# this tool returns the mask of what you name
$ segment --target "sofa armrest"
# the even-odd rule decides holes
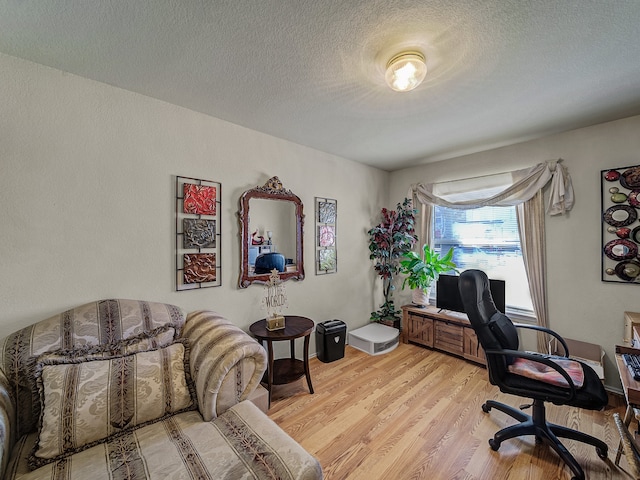
[[[259,384],[267,367],[267,357],[264,348],[254,339],[242,330],[215,312],[202,310],[188,314],[182,334],[188,340],[190,348],[190,369],[196,390],[199,409],[205,421],[213,419],[235,404],[248,398]]]
[[[11,393],[11,389],[7,378],[2,370],[0,370],[0,478],[5,478],[6,470],[15,441],[16,423],[16,408]]]

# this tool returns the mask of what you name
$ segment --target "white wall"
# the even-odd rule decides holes
[[[366,324],[375,305],[373,292],[379,288],[368,255],[366,231],[376,222],[378,213],[387,200],[388,173],[260,133],[160,101],[0,54],[0,279],[0,337],[29,324],[85,302],[112,297],[143,299],[173,303],[187,310],[215,309],[244,329],[265,314],[260,305],[261,285],[238,290],[239,256],[238,198],[245,190],[262,184],[274,174],[303,201],[306,214],[304,248],[306,278],[301,282],[288,282],[289,308],[285,313],[307,316],[318,322],[334,318],[344,319],[352,329]],[[221,245],[222,286],[195,291],[175,292],[175,176],[193,177],[222,182]],[[316,276],[314,265],[314,196],[338,199],[338,274]]]
[[[261,286],[238,290],[239,246],[237,217],[238,199],[244,190],[260,185],[275,174],[304,201],[306,215],[305,242],[306,280],[286,283],[290,298],[288,313],[310,316],[317,322],[332,318],[344,319],[351,329],[366,324],[370,313],[383,299],[368,256],[366,231],[378,221],[381,206],[393,207],[415,181],[439,181],[517,169],[550,159],[563,158],[573,178],[577,204],[566,217],[547,217],[548,275],[551,326],[567,337],[602,344],[606,350],[607,385],[619,386],[613,361],[614,344],[622,342],[624,310],[640,311],[640,286],[600,282],[600,170],[640,164],[640,116],[442,162],[411,168],[389,174],[166,103],[0,54],[0,306],[0,337],[26,325],[82,303],[108,297],[135,298],[175,303],[189,311],[202,308],[215,309],[243,328],[264,315],[260,307]],[[179,175],[222,182],[222,287],[176,293],[174,283],[175,178]],[[314,275],[314,196],[338,199],[338,274],[318,276]],[[396,292],[397,305],[410,298],[407,292]]]
[[[619,388],[620,384],[614,358],[614,345],[623,343],[623,311],[640,311],[640,285],[602,282],[600,270],[602,250],[601,237],[601,225],[600,170],[640,164],[640,116],[626,119],[585,128],[520,144],[394,172],[391,176],[390,202],[404,197],[410,184],[420,182],[436,182],[513,170],[533,165],[548,160],[562,158],[573,180],[576,202],[573,210],[564,216],[546,217],[546,237],[548,264],[548,288],[550,327],[567,337],[603,345],[606,352],[605,372],[607,385]]]

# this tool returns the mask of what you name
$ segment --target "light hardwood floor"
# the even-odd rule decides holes
[[[321,462],[326,479],[390,479],[495,479],[506,480],[541,479],[571,479],[571,472],[549,447],[536,445],[532,436],[505,441],[497,452],[492,451],[487,442],[497,430],[516,421],[493,409],[489,414],[482,413],[481,406],[487,398],[514,405],[526,404],[526,399],[503,394],[489,383],[485,369],[458,358],[413,345],[401,344],[395,351],[372,357],[347,345],[344,359],[324,364],[316,358],[311,359],[311,373],[315,394],[309,394],[304,379],[275,389],[269,416]],[[601,460],[593,448],[567,439],[564,444],[579,462],[590,480],[631,478],[613,463],[619,439],[612,417],[613,412],[624,413],[623,398],[612,396],[611,405],[601,413],[547,404],[547,419],[588,433],[605,441],[610,447],[608,461]]]

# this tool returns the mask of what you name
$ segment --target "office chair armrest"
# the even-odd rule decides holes
[[[569,350],[567,345],[565,341],[559,334],[552,330],[545,327],[530,324],[514,323],[514,326],[517,328],[530,329],[540,331],[548,334],[554,337],[560,342],[563,347],[565,353],[564,357],[569,358]]]
[[[568,373],[560,366],[547,356],[539,353],[531,352],[525,352],[514,350],[503,349],[501,350],[486,350],[485,355],[499,355],[507,357],[517,357],[537,362],[549,366],[558,372],[568,383],[568,396],[564,401],[569,401],[573,400],[576,394],[576,387]]]

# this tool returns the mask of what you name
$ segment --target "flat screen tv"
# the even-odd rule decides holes
[[[436,286],[436,307],[441,310],[445,310],[465,313],[464,307],[460,296],[458,284],[459,280],[459,276],[451,275],[439,275]],[[505,281],[502,280],[490,279],[490,289],[492,297],[498,311],[504,313],[506,305],[505,302]]]

